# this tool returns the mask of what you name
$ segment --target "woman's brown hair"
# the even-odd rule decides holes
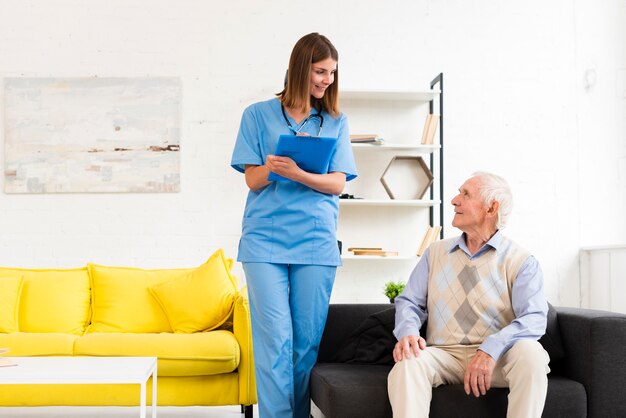
[[[320,111],[324,109],[334,117],[339,116],[338,91],[338,68],[334,75],[334,81],[326,90],[324,95],[320,100],[310,95],[310,78],[312,64],[330,58],[338,62],[338,51],[326,37],[317,33],[311,33],[301,38],[295,45],[291,53],[285,87],[278,95],[283,106],[300,110],[308,114],[312,107]]]

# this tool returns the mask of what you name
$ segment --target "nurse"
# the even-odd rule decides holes
[[[249,291],[258,400],[261,418],[310,418],[309,380],[311,370],[316,361],[337,266],[341,264],[336,237],[338,210],[338,196],[343,190],[346,182],[356,177],[356,170],[350,142],[347,119],[338,108],[338,52],[327,38],[317,33],[311,33],[300,39],[294,47],[290,58],[285,88],[273,99],[253,104],[244,111],[231,162],[233,168],[243,173],[249,190],[244,215],[238,258],[242,262]],[[327,174],[316,174],[303,171],[292,159],[273,155],[281,134],[311,135],[336,138],[336,145]],[[267,177],[271,171],[291,180],[270,182]]]

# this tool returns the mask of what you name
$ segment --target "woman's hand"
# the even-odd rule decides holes
[[[267,155],[265,164],[261,166],[249,165],[245,165],[245,172],[246,182],[249,188],[253,191],[257,191],[271,183],[267,179],[270,172],[274,172],[284,177],[307,186],[321,193],[337,195],[341,194],[345,186],[346,176],[344,172],[333,172],[326,174],[317,174],[307,172],[298,167],[296,163],[290,158],[281,156]]]
[[[307,172],[298,167],[296,163],[289,157],[268,155],[265,164],[269,170],[284,177],[305,185],[321,193],[338,195],[341,194],[345,186],[346,173],[337,172],[333,172],[326,174],[317,174]]]
[[[296,181],[296,178],[301,175],[304,171],[297,166],[297,165],[291,158],[283,156],[267,155],[265,166],[266,165],[270,171],[289,179]]]

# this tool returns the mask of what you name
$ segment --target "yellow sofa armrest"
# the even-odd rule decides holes
[[[236,298],[233,319],[233,332],[239,344],[241,354],[238,368],[239,382],[239,403],[242,405],[251,405],[257,403],[257,399],[252,340],[252,332],[249,303],[246,286]]]

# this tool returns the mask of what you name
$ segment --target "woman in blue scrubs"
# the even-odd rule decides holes
[[[290,58],[285,89],[272,99],[253,104],[244,111],[231,162],[233,168],[243,173],[249,190],[245,209],[238,258],[243,264],[249,293],[260,418],[310,418],[309,380],[311,370],[316,361],[320,341],[327,315],[329,301],[337,267],[341,264],[336,235],[338,212],[338,196],[343,190],[346,182],[356,177],[356,170],[350,142],[347,120],[338,108],[338,52],[327,38],[317,33],[312,33],[300,39],[294,47]],[[337,138],[327,174],[313,174],[300,169],[292,159],[274,155],[279,136],[285,134],[308,135]],[[290,180],[272,182],[267,179],[271,171]]]

